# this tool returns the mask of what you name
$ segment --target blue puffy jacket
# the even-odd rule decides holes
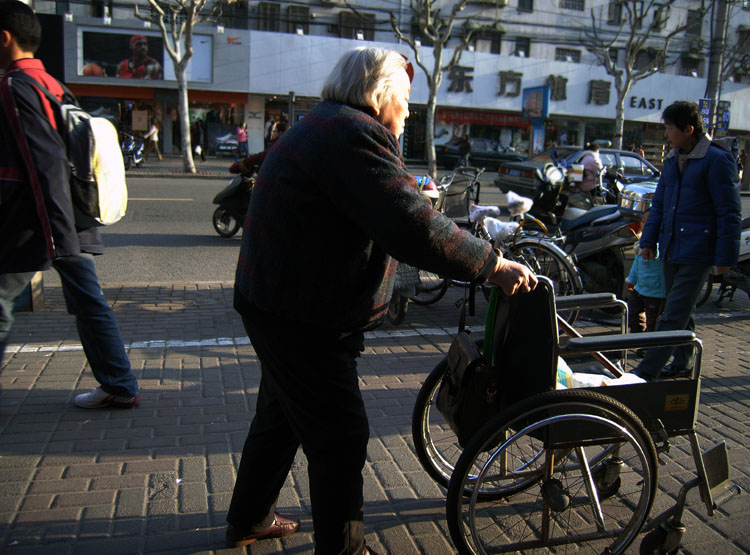
[[[688,156],[681,175],[678,168],[676,148],[667,156],[652,203],[651,210],[640,240],[640,246],[655,249],[657,244],[663,260],[670,263],[722,266],[732,266],[737,265],[741,227],[741,209],[737,168],[735,159],[731,153],[711,142],[708,136],[704,136]]]

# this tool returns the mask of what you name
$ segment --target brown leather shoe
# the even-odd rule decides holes
[[[242,535],[233,525],[229,524],[226,531],[227,546],[230,548],[242,547],[253,543],[258,540],[285,537],[298,531],[300,527],[300,522],[282,517],[274,512],[274,519],[271,525],[267,528],[261,531],[245,535]]]

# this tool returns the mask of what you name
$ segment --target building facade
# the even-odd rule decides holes
[[[625,64],[626,44],[615,37],[627,34],[627,8],[621,0],[472,0],[461,14],[443,58],[446,62],[467,31],[482,26],[454,69],[445,72],[437,98],[435,135],[438,145],[461,135],[490,138],[519,151],[532,152],[550,143],[583,145],[593,140],[613,138],[616,94],[613,78],[582,44],[594,24],[599,36],[614,40],[608,54],[617,66]],[[269,121],[284,114],[294,122],[316,103],[324,78],[342,53],[356,46],[372,44],[392,48],[413,59],[413,47],[396,37],[390,25],[391,14],[402,32],[413,41],[426,68],[433,67],[433,47],[405,2],[395,5],[377,0],[363,0],[355,5],[343,0],[307,0],[287,2],[241,0],[226,4],[217,23],[196,25],[193,38],[194,54],[188,69],[191,126],[201,124],[209,154],[219,153],[223,141],[231,139],[240,123],[247,122],[250,152],[263,149]],[[178,152],[177,86],[173,66],[157,26],[135,18],[133,3],[33,0],[32,5],[43,17],[45,29],[41,58],[82,100],[86,108],[109,115],[125,131],[145,132],[152,116],[161,121],[164,152]],[[660,158],[664,148],[659,114],[668,104],[681,99],[697,101],[706,95],[715,12],[698,18],[701,1],[677,0],[668,10],[656,7],[642,19],[647,46],[636,61],[636,67],[647,67],[674,27],[690,20],[690,26],[676,35],[669,45],[667,61],[656,74],[636,83],[625,97],[624,147],[644,143],[651,158]],[[728,132],[750,140],[750,59],[750,1],[729,3],[720,98]],[[418,67],[413,85],[408,126],[404,138],[404,154],[409,159],[425,158],[425,108],[428,98],[427,79]],[[549,96],[548,110],[540,124],[544,131],[535,133],[523,110],[524,89],[545,87]],[[141,0],[140,10],[148,12],[148,5]]]

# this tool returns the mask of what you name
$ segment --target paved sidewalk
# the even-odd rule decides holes
[[[240,452],[253,411],[259,379],[258,361],[231,306],[231,283],[104,285],[105,293],[114,306],[143,395],[140,407],[132,410],[84,410],[72,406],[73,396],[96,386],[78,342],[73,319],[64,312],[60,289],[47,288],[47,310],[19,315],[5,363],[0,370],[0,553],[241,553],[224,548],[225,519]],[[460,291],[452,287],[449,296],[430,308],[410,305],[405,324],[398,328],[386,325],[370,335],[359,366],[361,385],[372,427],[365,473],[365,524],[368,543],[380,552],[395,554],[452,554],[444,513],[445,493],[420,467],[411,440],[411,413],[420,384],[448,348],[459,315],[454,306]],[[703,390],[699,430],[704,449],[723,437],[729,445],[733,476],[746,492],[750,490],[750,357],[745,346],[750,330],[750,304],[745,296],[719,308],[704,305],[698,322],[705,345]],[[750,553],[750,495],[742,495],[723,506],[713,518],[708,518],[696,492],[691,492],[684,546],[687,553]],[[305,458],[300,454],[279,500],[279,510],[302,519],[302,532],[285,539],[255,543],[248,551],[255,553],[312,553],[313,543]],[[660,489],[655,508],[668,507],[680,485],[695,475],[685,440],[678,439],[660,470]],[[483,300],[478,315],[469,321],[477,325],[483,321]]]

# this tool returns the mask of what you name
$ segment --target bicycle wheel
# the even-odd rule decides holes
[[[597,392],[582,389],[542,393],[509,407],[494,418],[475,436],[459,458],[449,485],[446,514],[452,539],[460,553],[545,552],[563,552],[622,553],[632,543],[648,517],[656,490],[658,468],[655,448],[652,439],[637,416],[619,402]],[[505,495],[495,501],[482,500],[478,493],[490,488]],[[470,497],[465,494],[466,488],[473,488]]]
[[[446,278],[425,270],[419,270],[419,281],[416,286],[416,294],[410,298],[419,305],[428,305],[433,304],[440,300],[446,293],[451,282]]]
[[[582,292],[582,285],[579,273],[571,259],[558,247],[540,239],[523,239],[515,243],[508,245],[509,257],[516,261],[527,265],[535,274],[547,276],[552,281],[556,297],[579,294]],[[560,311],[560,315],[569,323],[573,323],[578,315],[578,310],[570,310],[568,311]]]
[[[713,284],[716,278],[710,273],[705,283],[702,294],[696,303],[696,307],[699,307],[706,303],[711,296]]]
[[[394,292],[389,303],[389,308],[387,314],[387,318],[390,323],[395,326],[400,325],[404,321],[408,308],[408,298],[403,296],[398,293]]]

